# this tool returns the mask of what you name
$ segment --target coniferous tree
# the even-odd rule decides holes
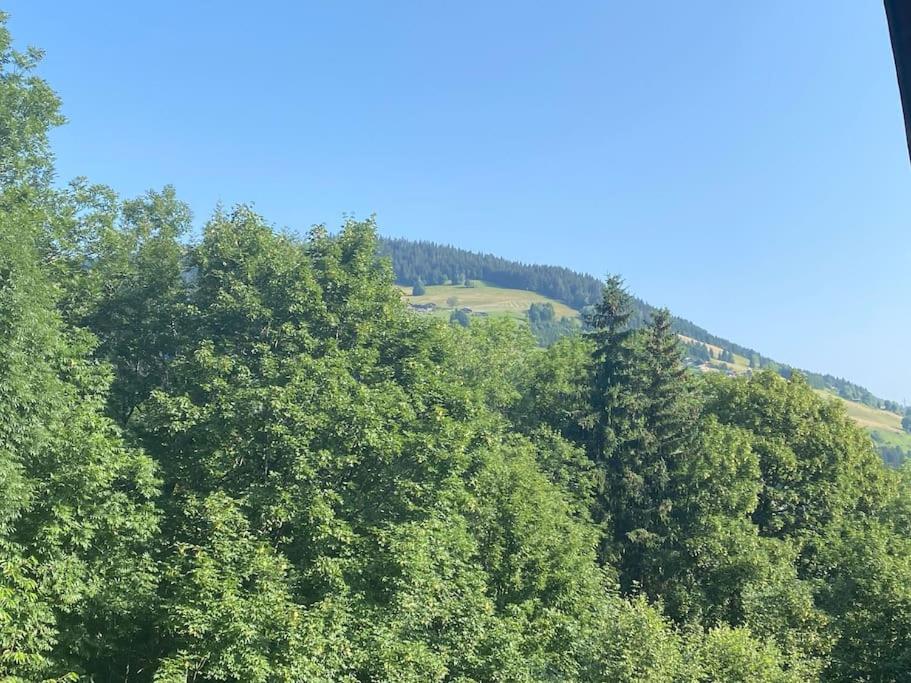
[[[693,472],[687,459],[697,458],[698,408],[676,334],[672,330],[670,313],[660,309],[645,330],[623,338],[623,371],[612,375],[622,379],[620,390],[624,403],[623,420],[625,438],[614,443],[605,473],[612,509],[612,549],[620,570],[621,584],[627,590],[639,585],[655,597],[661,587],[660,572],[657,561],[667,549],[667,545],[688,521],[675,512],[675,506],[686,507],[685,499],[674,499],[687,494],[686,480]],[[606,350],[593,359],[598,373],[599,359],[607,357]],[[605,329],[600,339],[607,340],[617,336]],[[617,299],[617,291],[605,291],[606,299]],[[614,316],[607,316],[604,321],[609,323]]]
[[[449,319],[451,323],[459,325],[463,327],[468,327],[471,323],[470,315],[466,311],[459,309],[452,311]]]
[[[587,322],[590,328],[587,336],[591,339],[593,368],[592,379],[591,414],[585,418],[583,427],[589,430],[588,448],[591,459],[598,469],[600,480],[597,487],[593,513],[595,520],[601,525],[605,536],[601,549],[601,560],[607,562],[611,541],[622,527],[616,523],[625,514],[624,507],[627,499],[636,496],[633,490],[639,486],[637,479],[629,477],[628,454],[642,438],[642,417],[641,394],[633,389],[640,380],[635,335],[629,324],[631,314],[630,298],[619,277],[611,276],[605,284],[601,300],[595,307]],[[609,525],[613,525],[613,534],[609,530]]]
[[[625,569],[628,580],[643,583],[649,579],[644,556],[664,542],[670,532],[672,511],[675,505],[674,495],[683,488],[678,481],[686,472],[684,458],[694,457],[698,424],[698,408],[694,399],[688,372],[684,364],[677,336],[672,331],[670,313],[665,309],[660,309],[643,334],[639,348],[642,384],[630,389],[643,392],[638,402],[642,409],[642,438],[626,455],[622,489],[625,494],[622,510],[616,520],[615,536],[627,547]]]
[[[644,337],[645,366],[647,406],[646,417],[650,433],[651,445],[661,453],[661,458],[670,462],[691,447],[694,439],[697,411],[690,376],[684,364],[679,340],[672,328],[672,319],[668,309],[660,309],[646,329]]]

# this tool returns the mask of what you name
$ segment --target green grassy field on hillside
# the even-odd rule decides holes
[[[901,428],[901,418],[898,414],[888,411],[875,408],[839,397],[829,392],[817,390],[820,395],[839,401],[845,405],[849,417],[869,431],[876,445],[899,449],[911,454],[911,435]]]
[[[408,303],[412,304],[435,303],[441,313],[448,314],[452,309],[447,300],[454,297],[457,301],[455,308],[467,307],[476,313],[486,313],[490,315],[503,315],[519,319],[523,319],[532,303],[550,303],[554,308],[557,318],[578,316],[578,312],[560,302],[529,291],[488,286],[476,281],[472,287],[449,285],[427,286],[425,295],[411,296],[411,287],[400,287]]]
[[[909,436],[901,427],[901,418],[898,414],[888,411],[875,408],[839,397],[827,391],[817,390],[820,395],[841,401],[845,406],[850,417],[860,424],[871,430]]]
[[[869,429],[874,436],[875,440],[887,446],[898,447],[911,453],[911,434],[904,432],[895,432],[886,430],[874,429]]]

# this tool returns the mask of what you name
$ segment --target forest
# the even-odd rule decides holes
[[[280,231],[246,205],[216,209],[197,232],[189,209],[170,186],[128,199],[85,179],[56,184],[49,131],[63,122],[54,90],[36,74],[40,51],[16,52],[8,32],[0,29],[0,680],[195,683],[503,681],[906,681],[911,662],[911,472],[886,466],[838,403],[820,399],[802,374],[758,371],[751,377],[698,376],[687,369],[670,313],[658,309],[633,326],[638,305],[615,276],[601,284],[581,330],[541,347],[527,326],[508,319],[476,319],[467,327],[407,310],[372,221],[347,220],[336,232],[319,225],[302,236]]]
[[[529,290],[557,300],[584,313],[600,299],[603,282],[597,278],[561,267],[520,263],[492,255],[478,253],[425,241],[415,241],[399,238],[383,238],[380,242],[380,253],[391,258],[397,284],[420,287],[448,283],[461,284],[471,280],[479,280],[502,287]],[[711,333],[687,319],[674,316],[671,321],[674,331],[702,343],[721,347],[728,354],[737,354],[746,358],[751,368],[772,370],[787,378],[795,369],[786,364],[777,362],[752,349]],[[843,398],[901,414],[904,408],[894,401],[881,399],[865,388],[842,378],[831,375],[799,370],[813,388],[828,390]],[[656,308],[631,295],[631,327],[642,328],[656,312]],[[688,344],[686,350],[691,360],[703,360],[704,345]],[[550,329],[545,337],[549,341],[558,336]],[[563,326],[564,332],[571,332],[572,326]]]

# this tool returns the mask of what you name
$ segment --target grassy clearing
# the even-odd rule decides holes
[[[904,432],[895,432],[887,430],[875,429],[870,429],[871,434],[874,436],[874,440],[887,446],[898,447],[904,450],[911,452],[911,434]]]
[[[873,431],[909,436],[901,429],[901,417],[895,413],[878,409],[859,403],[841,398],[827,391],[817,390],[820,395],[840,401],[844,404],[850,417],[863,426]]]
[[[447,301],[453,297],[457,300],[455,308],[470,307],[474,313],[486,313],[490,315],[504,315],[523,320],[531,303],[550,303],[554,308],[557,318],[578,316],[578,312],[562,303],[529,291],[496,287],[478,283],[472,287],[447,285],[427,286],[425,295],[412,297],[410,287],[400,287],[407,302],[412,304],[433,303],[448,313],[452,308]]]
[[[895,413],[870,407],[862,404],[844,399],[826,391],[816,390],[819,394],[828,398],[842,402],[845,406],[849,417],[870,433],[876,446],[883,447],[896,448],[911,453],[911,435],[901,428],[901,417]]]
[[[732,354],[734,359],[734,364],[738,369],[745,370],[750,367],[749,360],[745,357],[741,355],[737,354]]]

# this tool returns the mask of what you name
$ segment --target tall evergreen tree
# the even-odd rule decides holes
[[[611,502],[612,529],[611,542],[624,589],[641,586],[654,595],[661,584],[655,562],[684,520],[672,515],[674,505],[684,503],[674,498],[687,490],[681,482],[691,471],[685,459],[697,456],[698,408],[676,334],[672,331],[670,314],[665,310],[658,311],[646,329],[635,333],[616,327],[622,316],[614,301],[623,302],[616,282],[606,289],[602,317],[594,319],[595,329],[595,399],[605,395],[613,399],[614,404],[599,406],[605,440],[595,444],[595,461],[610,452],[605,461],[606,490]],[[611,380],[600,374],[609,372]],[[598,388],[600,382],[608,391]]]
[[[611,540],[622,527],[616,521],[624,515],[625,499],[631,497],[626,491],[639,484],[629,476],[628,453],[642,437],[642,417],[641,394],[631,389],[640,381],[634,330],[630,329],[631,301],[620,277],[611,276],[605,284],[601,299],[587,320],[590,330],[587,335],[592,341],[593,374],[592,379],[591,412],[584,420],[583,427],[589,431],[588,448],[590,457],[599,470],[599,479],[595,492],[593,517],[602,527],[603,538],[600,555],[603,562],[608,561],[611,550]]]
[[[679,480],[687,475],[685,459],[695,457],[698,428],[698,407],[693,395],[690,379],[676,334],[672,331],[670,313],[665,309],[660,309],[643,333],[637,346],[640,383],[628,387],[631,392],[641,392],[637,402],[641,409],[641,436],[624,455],[623,473],[615,488],[622,505],[615,522],[615,539],[624,547],[622,568],[626,582],[644,584],[652,579],[647,556],[656,551],[672,532],[672,509],[683,500],[675,500],[675,494],[683,493]]]
[[[696,432],[698,407],[694,396],[689,373],[684,363],[680,342],[672,327],[672,319],[668,309],[660,309],[646,329],[644,337],[645,367],[646,418],[649,432],[649,446],[657,453],[657,457],[669,463],[673,463],[692,446]]]

